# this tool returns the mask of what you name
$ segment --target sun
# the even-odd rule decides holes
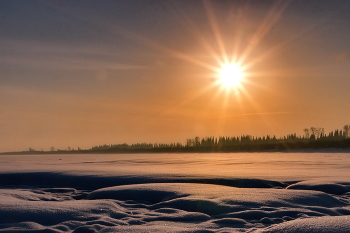
[[[221,85],[226,88],[234,88],[240,86],[243,76],[243,71],[241,67],[237,64],[229,63],[228,64],[224,64],[219,71],[218,76],[218,80]]]

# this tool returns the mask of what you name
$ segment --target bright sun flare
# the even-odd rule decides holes
[[[227,64],[223,65],[219,73],[219,82],[226,88],[231,88],[238,87],[240,84],[243,76],[243,72],[240,66],[236,64]]]

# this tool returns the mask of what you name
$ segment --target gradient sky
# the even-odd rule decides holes
[[[213,136],[238,136],[242,134],[282,136],[291,133],[303,134],[303,128],[324,127],[326,132],[343,127],[350,122],[350,1],[329,0],[288,1],[204,1],[150,0],[76,1],[0,0],[0,151],[11,151],[26,150],[30,148],[48,150],[52,146],[58,149],[75,148],[89,148],[94,145],[143,142],[156,143],[185,142],[186,138]],[[218,70],[226,60],[240,62],[245,71],[245,77],[239,89],[229,91],[216,84]]]

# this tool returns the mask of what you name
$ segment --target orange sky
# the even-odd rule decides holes
[[[50,2],[34,1],[29,2],[11,1],[1,1],[0,14],[6,24],[0,24],[0,106],[2,110],[0,116],[0,151],[11,151],[26,150],[30,148],[47,150],[52,146],[61,149],[93,146],[103,144],[132,143],[143,142],[158,143],[185,142],[186,138],[212,136],[238,136],[242,134],[261,136],[268,134],[279,136],[291,133],[303,134],[302,129],[308,127],[324,127],[327,132],[350,123],[350,110],[348,102],[350,98],[350,44],[350,3],[346,1],[257,1],[147,1]],[[245,76],[238,90],[228,91],[216,84],[217,72],[226,60],[233,60],[241,63],[245,70]]]

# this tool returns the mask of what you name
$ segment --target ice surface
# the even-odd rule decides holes
[[[190,154],[72,155],[0,155],[0,231],[5,232],[338,232],[350,232],[350,154],[310,153],[257,153],[223,154]]]

